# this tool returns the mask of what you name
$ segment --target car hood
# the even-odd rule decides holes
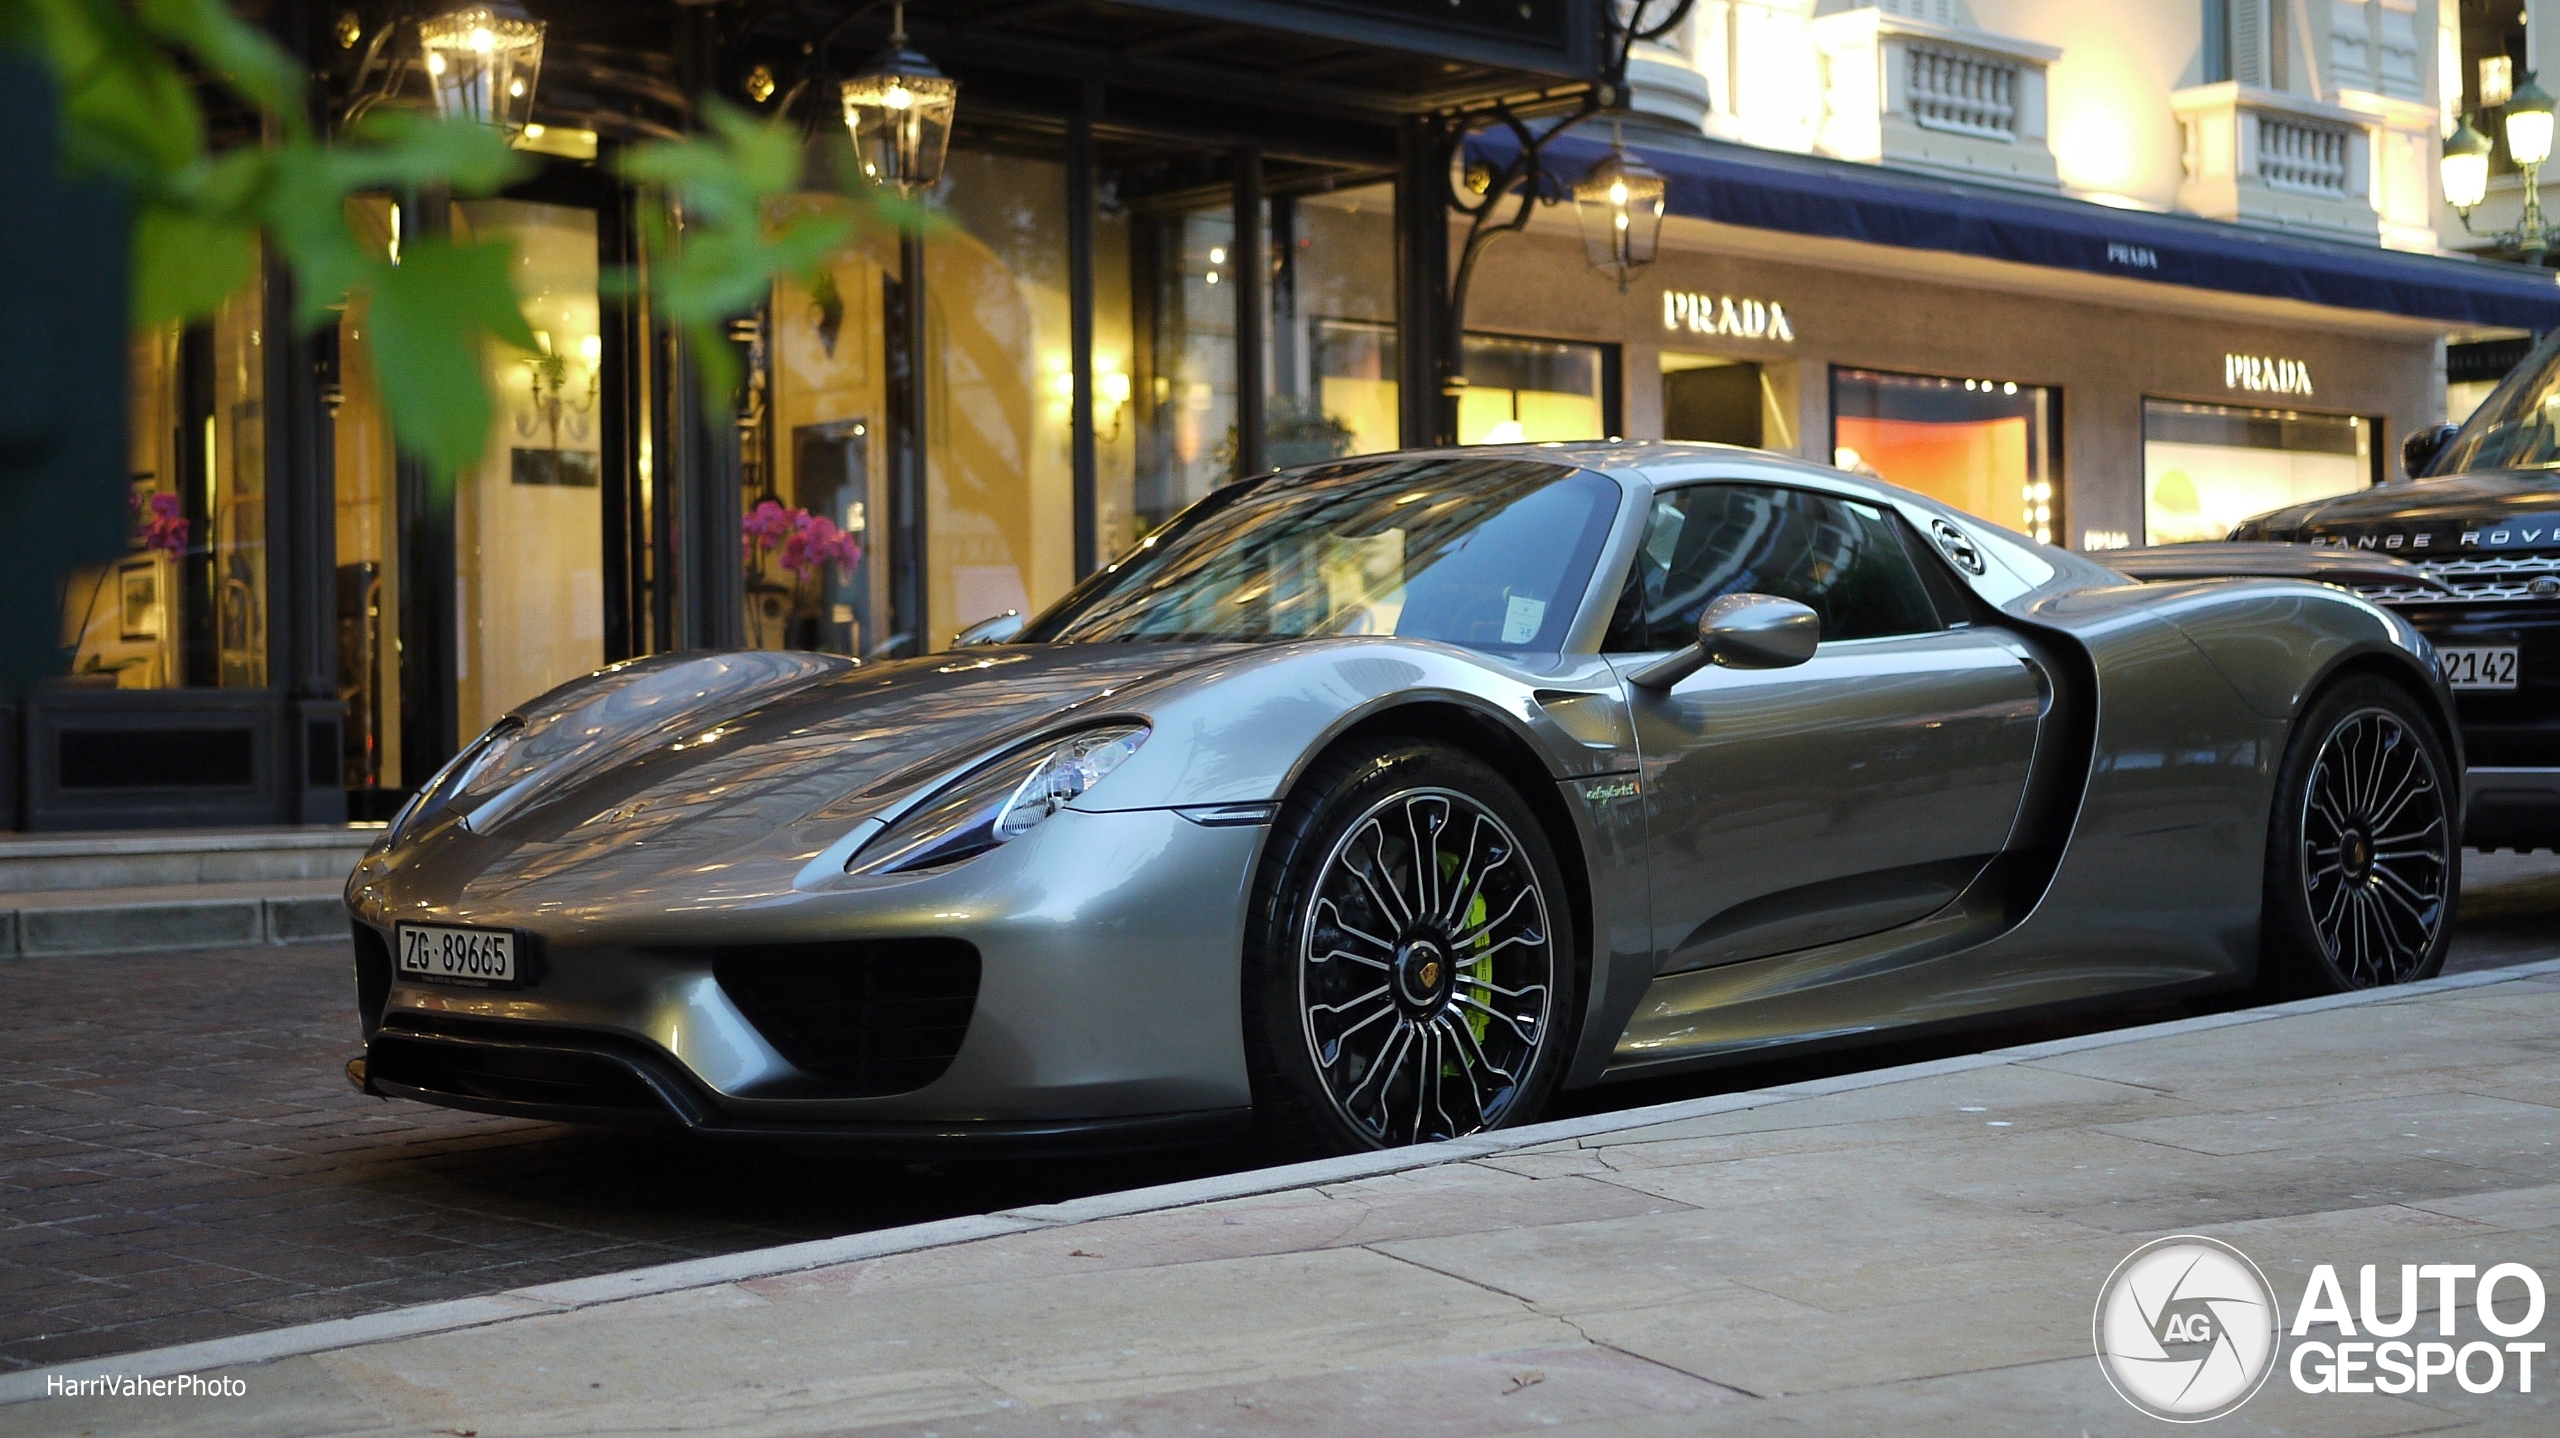
[[[613,871],[615,882],[649,886],[654,878],[684,874],[686,896],[702,901],[767,891],[862,822],[965,763],[1052,729],[1118,713],[1143,690],[1216,658],[1235,646],[1006,646],[861,667],[817,656],[686,655],[633,683],[571,686],[517,711],[521,734],[431,826],[390,846],[380,867],[475,871],[465,887],[476,897],[494,898],[577,872]],[[633,693],[645,687],[665,697],[648,704]]]
[[[2421,560],[2458,555],[2560,551],[2560,475],[2542,471],[2497,471],[2393,484],[2280,510],[2249,521],[2235,538],[2304,541],[2364,549]]]

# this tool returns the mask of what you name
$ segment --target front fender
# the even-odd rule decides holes
[[[1450,646],[1385,639],[1280,646],[1226,658],[1112,699],[1109,707],[1143,714],[1156,731],[1150,741],[1075,807],[1092,812],[1273,801],[1283,797],[1304,767],[1334,738],[1381,710],[1417,702],[1446,702],[1474,710],[1510,729],[1539,752],[1554,777],[1565,779],[1631,767],[1632,759],[1604,735],[1568,733],[1537,696],[1616,695],[1619,681],[1597,656],[1565,657],[1520,670]]]
[[[2290,722],[2334,673],[2348,664],[2373,661],[2397,671],[2432,698],[2449,744],[2457,741],[2452,698],[2435,664],[2431,644],[2402,617],[2333,586],[2300,581],[2234,578],[2146,587],[2162,601],[2153,611],[2185,633],[2257,714]]]

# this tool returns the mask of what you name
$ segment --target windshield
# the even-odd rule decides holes
[[[2560,469],[2560,333],[2548,338],[2499,385],[2428,468],[2428,475],[2450,475],[2475,471],[2509,469]]]
[[[1095,575],[1026,630],[1024,642],[1282,640],[1321,636],[1386,635],[1433,640],[1484,650],[1560,650],[1618,505],[1619,488],[1598,474],[1552,463],[1508,458],[1443,458],[1338,463],[1230,487],[1199,503],[1104,573]]]

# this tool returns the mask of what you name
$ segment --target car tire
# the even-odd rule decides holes
[[[1326,756],[1304,777],[1279,812],[1257,876],[1244,959],[1243,1024],[1258,1129],[1265,1141],[1296,1152],[1349,1153],[1448,1138],[1535,1120],[1558,1082],[1577,1030],[1585,970],[1563,877],[1546,834],[1523,798],[1485,762],[1446,745],[1399,739]]]
[[[2262,924],[2261,982],[2275,995],[2329,994],[2427,979],[2440,972],[2449,946],[2460,880],[2459,777],[2430,715],[2405,689],[2377,676],[2353,676],[2319,693],[2297,724],[2281,767],[2271,823]]]

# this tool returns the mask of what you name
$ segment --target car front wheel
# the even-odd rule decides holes
[[[2270,839],[2265,924],[2265,976],[2282,992],[2335,993],[2427,979],[2441,970],[2449,944],[2459,883],[2458,782],[2443,744],[2420,706],[2400,687],[2373,677],[2354,677],[2327,690],[2305,711],[2285,758]]]
[[[1283,807],[1261,870],[1248,946],[1244,1019],[1258,1116],[1273,1136],[1296,1146],[1346,1152],[1441,1140],[1534,1120],[1560,1077],[1580,1000],[1579,952],[1560,871],[1538,820],[1504,778],[1465,751],[1401,739],[1321,762]]]

